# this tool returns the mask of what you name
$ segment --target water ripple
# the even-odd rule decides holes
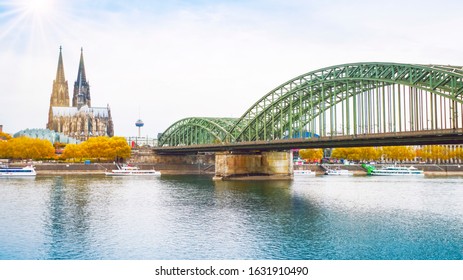
[[[156,179],[136,178],[108,178],[100,176],[46,176],[30,180],[2,180],[0,191],[0,259],[463,259],[463,190],[461,177],[422,178],[418,179],[359,177],[342,178],[318,177],[287,182],[213,182],[209,176],[165,176]]]

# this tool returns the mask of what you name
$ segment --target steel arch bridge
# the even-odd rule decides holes
[[[178,121],[170,126],[162,135],[158,140],[161,145],[174,146],[180,146],[202,144],[214,144],[221,143],[225,140],[229,141],[233,137],[230,133],[231,129],[235,126],[239,119],[237,118],[207,118],[193,117],[191,118],[186,118]]]
[[[265,95],[248,109],[240,118],[219,119],[215,118],[193,118],[181,120],[167,129],[159,140],[159,146],[170,146],[223,143],[235,143],[292,139],[309,139],[315,137],[338,137],[398,133],[425,133],[430,131],[463,129],[463,67],[457,66],[401,64],[397,63],[352,63],[324,68],[301,75],[282,84]]]

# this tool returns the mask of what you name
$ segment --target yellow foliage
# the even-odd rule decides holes
[[[414,149],[412,147],[408,146],[390,146],[386,147],[382,147],[382,152],[385,159],[396,160],[400,161],[407,160],[411,160],[415,158],[416,157],[416,153]]]
[[[319,160],[323,158],[323,150],[321,149],[303,149],[299,150],[299,156],[303,159],[305,159],[311,161]]]
[[[37,139],[25,137],[21,137],[17,138],[13,138],[7,141],[0,141],[0,158],[21,159],[49,159],[55,157],[55,151],[53,145],[47,140]]]
[[[61,158],[66,159],[77,159],[81,160],[83,158],[83,154],[82,151],[77,144],[67,144],[61,156]]]
[[[380,153],[378,149],[373,147],[359,147],[355,148],[337,148],[333,149],[331,156],[331,157],[341,159],[346,159],[354,161],[363,161],[378,160],[380,157]]]
[[[11,135],[3,132],[0,132],[0,141],[3,140],[10,140],[12,138]]]
[[[110,139],[110,143],[109,141],[110,146],[114,152],[113,158],[115,157],[126,158],[130,157],[131,153],[131,149],[127,142],[125,138],[116,136],[111,138]]]
[[[427,145],[429,146],[424,146],[420,149],[417,152],[417,156],[421,157],[424,160],[429,160],[433,161],[442,160],[447,160],[455,157],[461,159],[462,154],[461,151],[461,147],[458,147],[455,151],[451,152],[449,148],[447,146],[435,145]]]
[[[454,158],[462,160],[463,158],[463,148],[461,147],[457,147],[454,152],[453,155]]]
[[[91,138],[86,141],[76,145],[74,144],[68,144],[65,148],[63,152],[62,159],[77,159],[81,160],[84,158],[111,160],[115,159],[117,157],[122,158],[126,158],[130,157],[131,153],[131,149],[124,137],[111,137],[101,136]]]

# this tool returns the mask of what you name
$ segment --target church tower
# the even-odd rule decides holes
[[[75,107],[80,108],[85,105],[86,105],[91,108],[90,88],[89,84],[86,78],[84,62],[83,55],[83,48],[81,48],[81,51],[79,67],[78,72],[77,79],[74,84],[74,90],[73,94],[72,107]]]
[[[49,129],[80,141],[85,141],[91,137],[104,136],[108,136],[112,137],[114,133],[110,107],[91,107],[90,88],[86,76],[83,55],[83,49],[81,48],[80,60],[77,78],[74,84],[74,89],[72,101],[72,106],[69,106],[70,101],[69,99],[68,84],[65,78],[61,46],[60,51],[56,78],[53,83],[53,89],[50,104],[49,119],[46,127]]]
[[[70,103],[68,87],[68,83],[65,79],[64,69],[62,55],[62,47],[60,46],[59,58],[58,63],[57,71],[55,80],[53,82],[53,87],[51,96],[50,100],[49,115],[47,126],[48,129],[53,129],[53,116],[52,107],[68,107]]]

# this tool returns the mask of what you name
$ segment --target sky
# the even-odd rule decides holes
[[[451,0],[429,1],[313,0],[249,0],[193,0],[153,1],[145,0],[0,0],[0,123],[4,131],[12,134],[27,128],[45,128],[48,118],[49,103],[58,61],[59,47],[63,48],[64,69],[71,96],[77,73],[81,48],[83,48],[86,73],[91,89],[92,107],[110,106],[116,136],[135,136],[139,133],[134,123],[141,117],[145,124],[141,131],[142,136],[155,137],[177,121],[189,117],[239,117],[263,96],[279,85],[299,75],[328,66],[358,62],[391,62],[424,64],[463,65],[463,1]]]

